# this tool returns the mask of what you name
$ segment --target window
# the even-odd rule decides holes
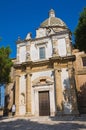
[[[82,57],[83,66],[86,66],[86,57]]]
[[[40,47],[39,50],[39,58],[41,59],[45,59],[45,47]]]

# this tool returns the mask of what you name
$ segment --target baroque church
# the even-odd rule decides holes
[[[8,105],[11,110],[13,103],[16,107],[16,111],[15,115],[18,116],[24,116],[22,115],[31,116],[45,116],[66,115],[74,115],[79,113],[78,110],[77,99],[76,88],[76,84],[75,67],[74,69],[76,57],[75,55],[76,51],[74,53],[73,50],[71,40],[71,33],[67,26],[61,19],[55,16],[55,12],[52,8],[49,12],[49,18],[48,18],[41,23],[39,28],[36,31],[36,37],[32,38],[30,33],[27,34],[26,38],[22,41],[19,37],[16,43],[17,48],[17,52],[16,59],[13,60],[14,64],[12,72],[13,80],[14,86],[12,83],[11,85],[13,92],[11,95],[10,103]]]

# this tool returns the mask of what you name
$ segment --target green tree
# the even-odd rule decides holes
[[[85,9],[84,7],[83,12],[81,12],[79,19],[78,24],[76,28],[74,33],[75,37],[75,47],[79,49],[81,51],[85,51],[86,53],[86,7]]]
[[[10,73],[12,65],[12,62],[10,58],[9,57],[9,56],[11,52],[11,51],[10,47],[6,47],[5,49],[5,47],[1,47],[0,50],[0,85],[9,83],[10,81]]]

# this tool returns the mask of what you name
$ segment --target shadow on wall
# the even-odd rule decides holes
[[[57,109],[57,110],[61,111],[60,110],[63,111],[63,114],[78,114],[77,111],[78,113],[77,108],[77,94],[76,89],[75,85],[76,87],[74,75],[75,74],[71,73],[70,78],[64,79],[63,84],[63,93],[62,91],[63,95],[63,100],[60,107],[58,104]],[[62,107],[62,110],[61,109]]]
[[[82,86],[80,86],[80,91],[76,92],[78,93],[78,105],[80,114],[86,114],[86,81],[85,84],[84,82]]]
[[[5,106],[4,111],[4,115],[8,115],[9,111],[10,111],[8,107],[10,98],[9,94],[8,93],[5,97]]]
[[[4,116],[7,116],[12,113],[12,105],[15,104],[15,83],[13,83],[13,85],[11,89],[9,94],[5,95],[5,105],[4,112]],[[9,86],[10,88],[10,85]],[[11,100],[12,99],[14,100]]]
[[[76,111],[77,107],[77,103],[76,96],[77,98],[76,93],[75,84],[74,77],[70,77],[72,78],[65,79],[64,82],[64,89],[63,93],[64,97],[64,110],[66,114],[71,114],[69,113],[73,114],[77,114],[75,113],[77,110]]]

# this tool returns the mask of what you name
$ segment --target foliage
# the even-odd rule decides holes
[[[11,52],[10,47],[6,47],[5,49],[5,47],[1,47],[0,50],[0,84],[5,84],[9,82],[10,80],[10,74],[12,63],[11,58],[10,60],[9,56]]]
[[[77,27],[76,28],[74,33],[75,37],[75,44],[76,48],[77,48],[81,51],[85,51],[86,53],[86,8],[84,8],[83,12],[81,12],[80,16]]]

